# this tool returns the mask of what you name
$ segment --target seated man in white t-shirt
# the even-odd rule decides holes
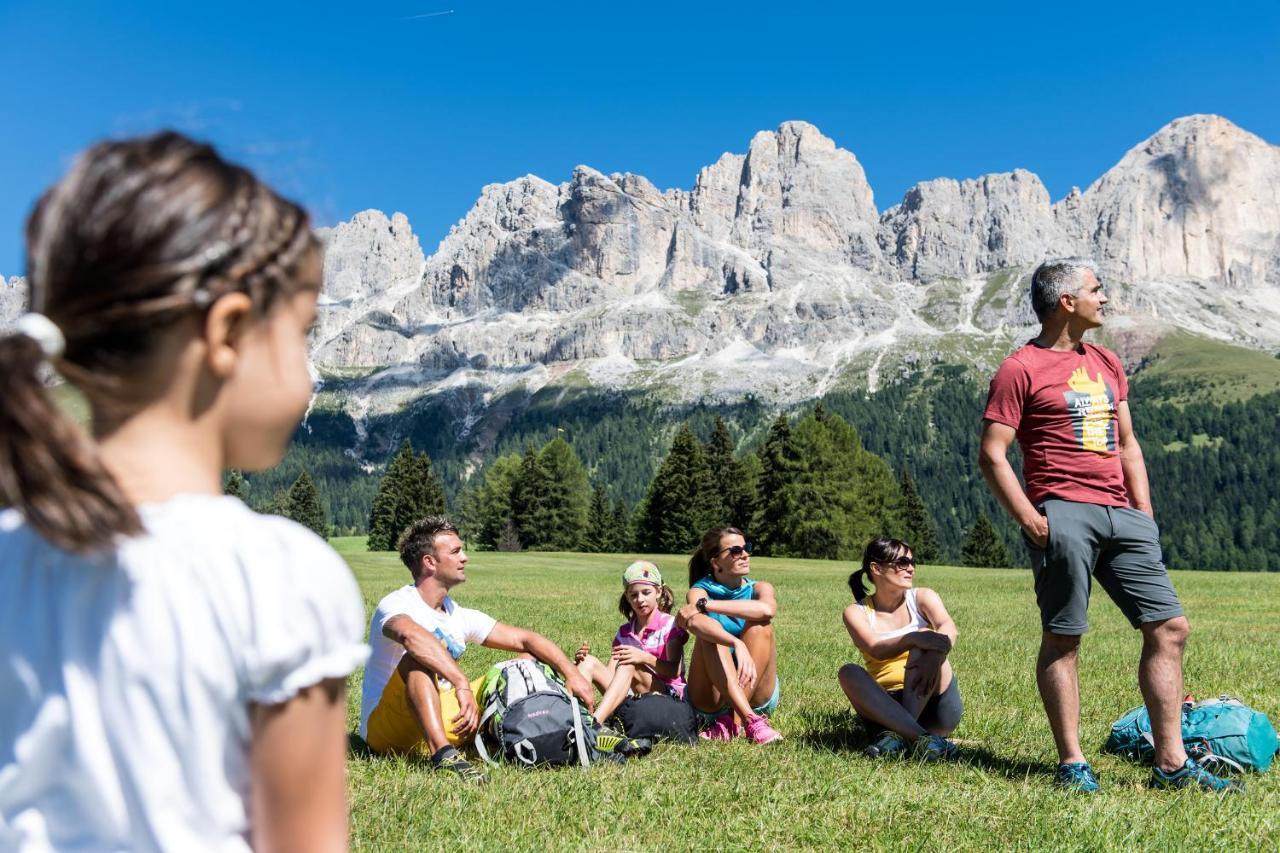
[[[564,676],[567,689],[590,708],[595,707],[592,687],[557,646],[539,633],[498,622],[484,613],[456,605],[448,592],[465,581],[466,554],[455,525],[436,515],[414,523],[402,535],[399,546],[401,558],[413,576],[413,582],[383,597],[370,622],[369,644],[372,650],[363,678],[360,733],[375,753],[429,752],[435,768],[452,771],[465,781],[484,782],[484,773],[466,761],[456,748],[473,740],[480,718],[475,696],[482,679],[470,683],[457,663],[469,643],[527,654],[551,666]]]

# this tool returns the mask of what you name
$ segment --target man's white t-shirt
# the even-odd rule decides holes
[[[428,605],[414,585],[409,584],[388,594],[379,603],[371,620],[368,641],[372,651],[363,676],[360,734],[366,738],[368,719],[405,652],[404,646],[382,635],[384,624],[395,616],[404,615],[439,638],[456,661],[465,651],[467,643],[484,643],[497,621],[480,611],[459,606],[447,594],[439,610]]]
[[[184,495],[139,509],[145,532],[94,556],[71,554],[46,543],[14,510],[0,512],[0,851],[48,849],[238,851],[249,850],[250,705],[281,703],[320,680],[346,677],[366,659],[362,597],[347,565],[321,538],[290,520],[256,514],[232,496]]]

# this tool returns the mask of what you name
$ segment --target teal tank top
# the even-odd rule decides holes
[[[715,581],[709,574],[693,584],[693,588],[697,588],[706,591],[709,599],[719,601],[736,601],[751,600],[753,596],[754,581],[748,578],[736,589],[731,589]],[[735,637],[740,637],[746,626],[746,622],[744,618],[709,612],[706,615],[714,619],[730,634]]]

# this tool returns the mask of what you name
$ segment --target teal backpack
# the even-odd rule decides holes
[[[1210,769],[1251,770],[1261,772],[1268,770],[1277,751],[1277,732],[1266,715],[1247,706],[1236,699],[1225,695],[1217,699],[1198,702],[1186,701],[1182,706],[1182,730],[1184,746],[1189,756]],[[1145,706],[1140,706],[1125,714],[1113,724],[1110,734],[1103,747],[1103,751],[1140,761],[1150,762],[1155,754],[1150,719]]]

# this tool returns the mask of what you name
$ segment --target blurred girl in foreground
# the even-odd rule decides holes
[[[170,132],[94,146],[38,202],[26,226],[31,309],[0,342],[0,499],[11,506],[0,518],[0,849],[345,849],[347,842],[344,680],[364,659],[362,599],[347,567],[323,540],[291,521],[256,514],[220,489],[223,469],[264,469],[278,463],[311,395],[305,347],[321,281],[320,251],[304,212],[207,147]],[[43,378],[51,368],[83,391],[92,409],[91,437],[71,422],[54,402]]]

